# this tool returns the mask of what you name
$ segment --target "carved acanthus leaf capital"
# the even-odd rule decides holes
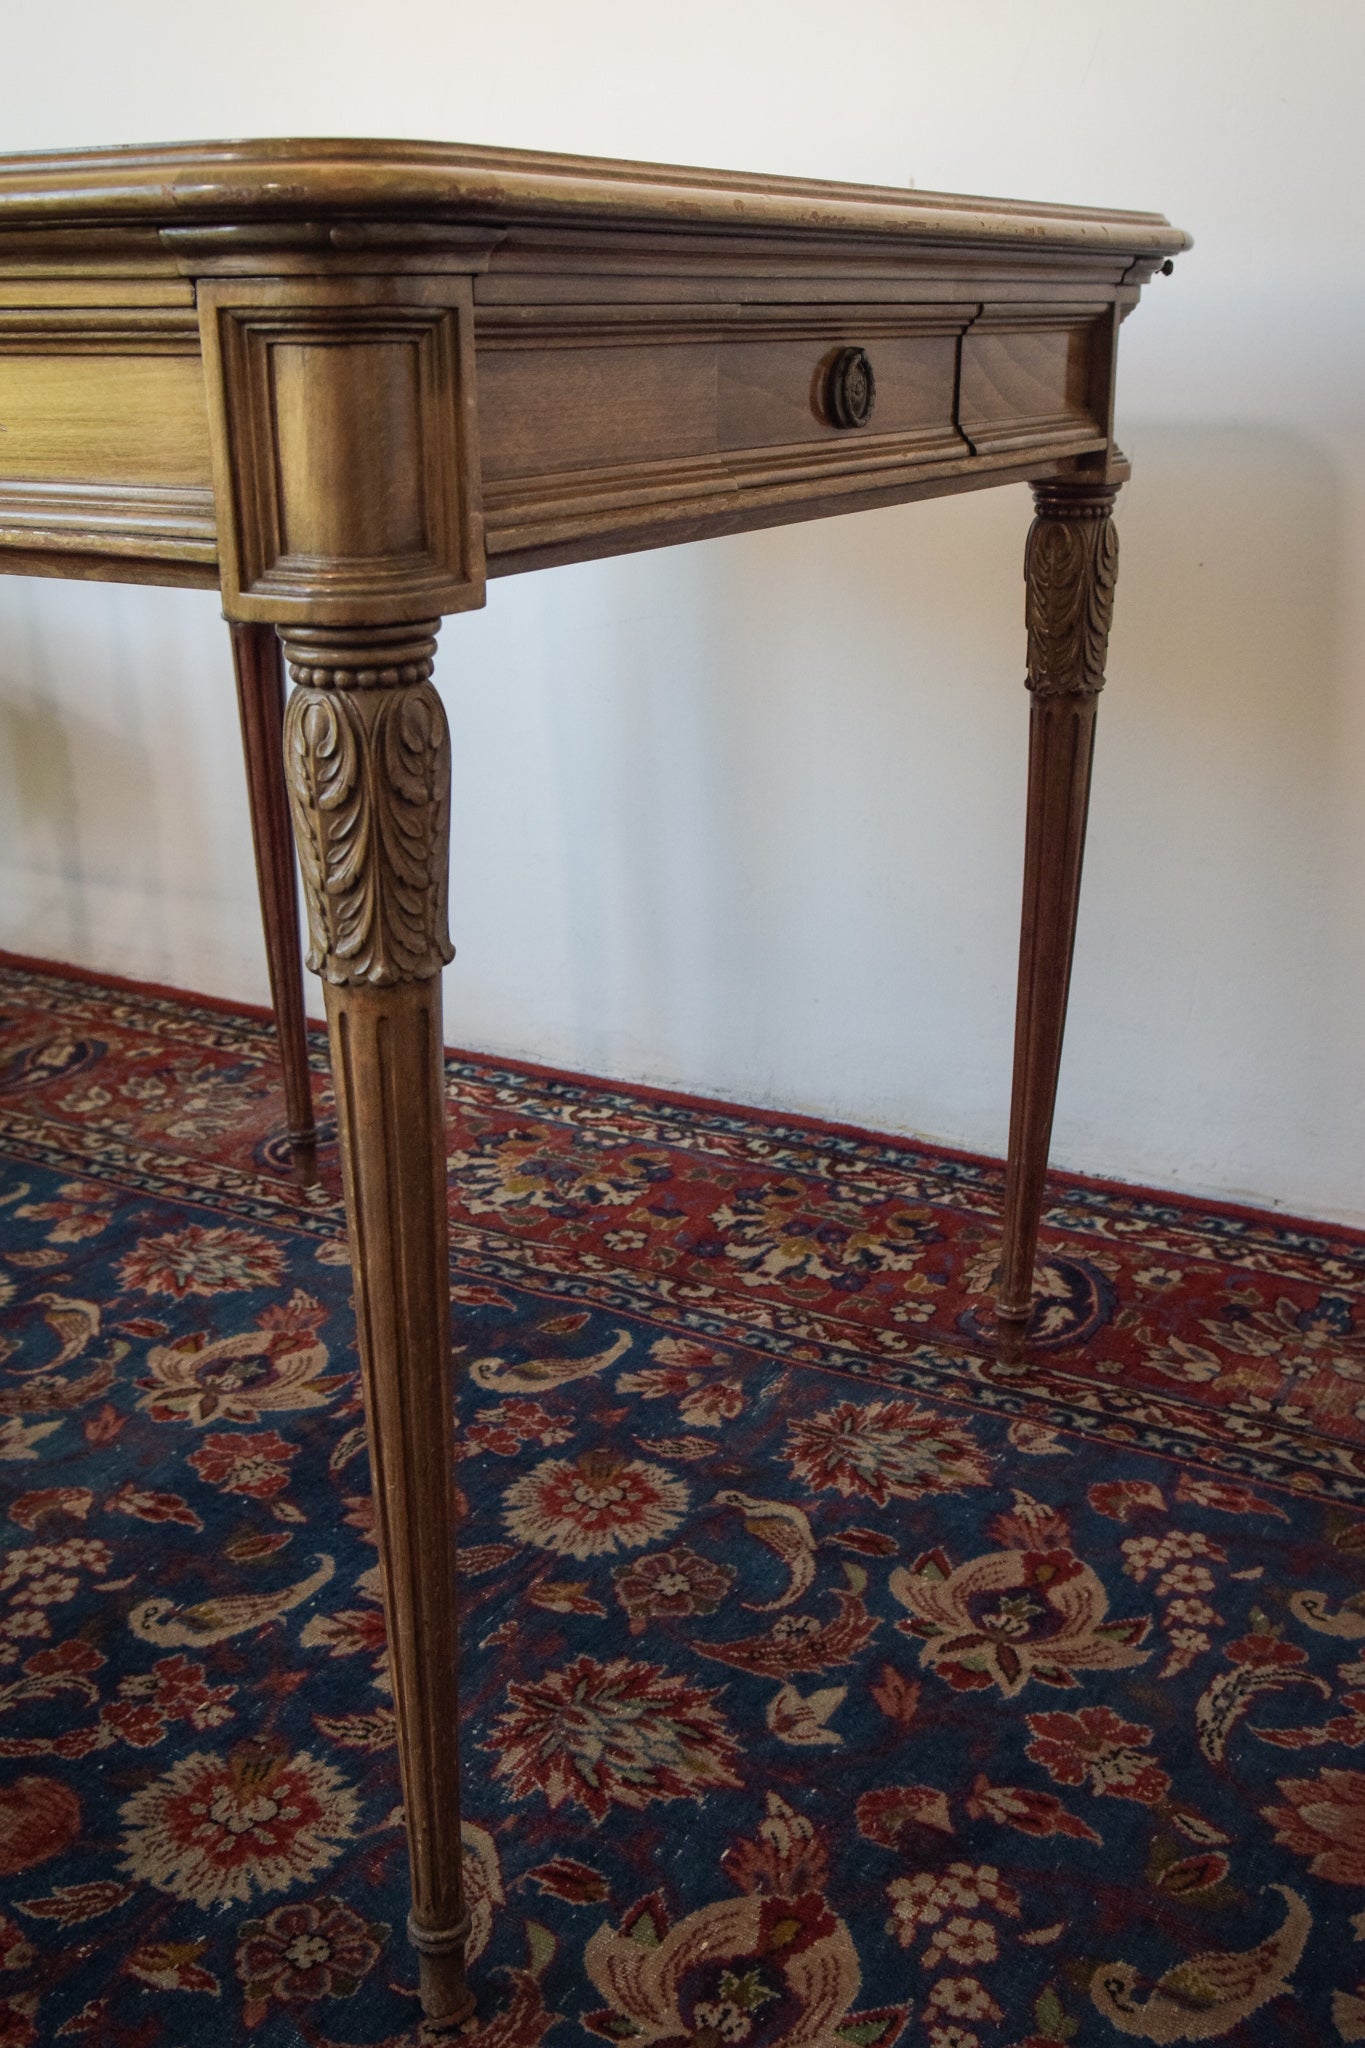
[[[286,768],[307,906],[310,968],[332,983],[383,985],[429,978],[454,956],[447,929],[450,749],[444,708],[428,678],[435,641],[434,626],[367,636],[288,634],[284,646],[296,684],[284,721]]]
[[[1037,514],[1029,533],[1025,556],[1028,651],[1027,686],[1036,696],[1095,695],[1102,689],[1118,566],[1118,536],[1110,515],[1116,493],[1115,486],[1059,482],[1034,486]]]

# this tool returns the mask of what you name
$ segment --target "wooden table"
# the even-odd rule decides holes
[[[440,145],[286,141],[0,158],[0,567],[9,572],[220,588],[236,654],[261,887],[294,1132],[305,1172],[311,1135],[285,779],[305,891],[312,969],[324,978],[397,1714],[423,2004],[438,2019],[467,2010],[459,1850],[451,1396],[440,975],[452,952],[446,930],[449,744],[431,672],[440,618],[483,605],[486,576],[980,487],[1029,481],[1037,506],[1025,556],[1031,725],[1022,945],[998,1322],[1003,1346],[1025,1339],[1071,959],[1094,730],[1115,583],[1114,495],[1128,472],[1112,433],[1117,333],[1145,281],[1188,242],[1159,217]],[[281,647],[295,686],[285,711]]]

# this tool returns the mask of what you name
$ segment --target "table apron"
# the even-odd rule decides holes
[[[1109,447],[1116,326],[1131,292],[1073,302],[963,299],[934,303],[693,304],[492,304],[476,308],[477,470],[490,575],[1052,473]],[[129,305],[0,308],[0,571],[216,585],[219,562],[204,365],[193,307]],[[865,425],[840,425],[831,411],[830,379],[840,358],[861,350],[875,377],[875,400]]]

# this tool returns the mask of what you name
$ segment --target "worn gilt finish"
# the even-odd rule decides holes
[[[1000,1320],[1006,1350],[1024,1341],[1071,954],[1093,735],[1116,562],[1109,508],[1126,471],[1112,433],[1117,332],[1143,284],[1187,242],[1160,217],[437,144],[278,141],[0,158],[0,570],[217,588],[233,629],[271,972],[285,1053],[290,1124],[307,1170],[307,1078],[284,820],[292,806],[314,966],[327,1002],[405,1798],[423,2003],[435,2020],[466,2013],[459,1847],[452,1431],[439,972],[452,953],[445,927],[450,748],[430,669],[439,619],[483,603],[486,578],[566,561],[1023,480],[1039,495],[1027,566],[1031,745],[1023,941]],[[278,630],[295,680],[281,746]]]

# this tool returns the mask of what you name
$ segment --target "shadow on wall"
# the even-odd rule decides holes
[[[127,948],[127,972],[157,973],[146,952],[164,927],[166,899],[193,871],[189,834],[168,860],[162,790],[169,782],[185,819],[196,816],[195,765],[181,741],[184,679],[176,674],[176,637],[163,632],[162,593],[109,585],[5,579],[1,592],[4,622],[0,643],[0,799],[10,821],[0,853],[8,874],[5,942],[27,951],[117,970]]]
[[[1365,1131],[1343,1128],[1358,1100],[1358,1017],[1365,987],[1341,940],[1358,918],[1359,877],[1352,875],[1346,826],[1359,800],[1341,744],[1350,693],[1362,686],[1343,644],[1342,484],[1329,452],[1313,438],[1281,427],[1140,422],[1131,433],[1135,478],[1120,499],[1121,569],[1107,690],[1100,720],[1094,810],[1056,1148],[1066,1163],[1359,1211],[1358,1158]]]
[[[575,1065],[797,1106],[994,1150],[1002,1143],[1017,924],[1026,728],[1022,566],[1029,497],[1013,488],[547,573],[468,630],[493,703],[511,673],[521,721],[470,727],[504,795],[469,792],[487,847],[516,840],[515,878],[474,868],[485,914],[487,1043]],[[1344,749],[1359,660],[1344,631],[1342,482],[1324,445],[1284,429],[1130,421],[1136,477],[1119,502],[1122,561],[1055,1155],[1074,1167],[1360,1215],[1359,1026],[1365,988],[1359,873],[1361,768]],[[0,591],[0,800],[10,942],[100,965],[120,957],[151,978],[196,979],[226,917],[252,959],[259,953],[229,680],[207,598],[13,582]],[[496,993],[511,978],[524,1023]]]
[[[1014,487],[836,518],[757,535],[717,557],[713,605],[719,643],[735,652],[744,687],[702,684],[706,713],[736,750],[734,837],[752,884],[768,898],[771,919],[802,932],[803,947],[787,961],[811,996],[813,1028],[826,1043],[809,1045],[801,1096],[809,1102],[826,1074],[857,1093],[844,1113],[921,1130],[943,1094],[943,1062],[963,1069],[949,1125],[1003,1099],[1017,932],[1027,734],[1022,557],[1031,511],[1027,490]],[[754,783],[772,782],[777,821],[748,800]],[[780,1007],[759,993],[760,1030],[781,1031]],[[759,973],[763,955],[750,949],[746,964]]]
[[[999,1150],[1003,1140],[1018,911],[1026,734],[1022,561],[1031,505],[1022,487],[746,536],[590,568],[549,609],[583,665],[553,700],[549,775],[567,786],[549,865],[564,881],[572,991],[559,1059]],[[1343,635],[1342,489],[1331,455],[1310,437],[1270,427],[1129,422],[1136,478],[1119,499],[1122,562],[1057,1133],[1058,1163],[1097,1172],[1360,1215],[1357,1017],[1365,1006],[1350,848],[1360,804],[1339,738],[1358,678]]]
[[[1029,520],[1028,493],[1021,489],[738,536],[586,568],[556,593],[556,640],[586,657],[553,699],[552,776],[576,787],[597,828],[553,849],[577,942],[568,960],[575,1030],[587,1041],[614,1004],[635,1042],[599,1043],[580,1057],[642,1063],[643,1076],[795,1105],[827,1100],[896,1122],[909,1097],[888,1093],[888,1077],[933,1073],[923,1035],[960,1033],[963,1016],[985,1025],[992,1042],[973,1082],[1001,1103],[1017,925],[1027,701],[1023,689],[1022,547]],[[913,1095],[919,1123],[933,1089]]]
[[[41,700],[21,702],[12,674],[0,671],[0,753],[10,821],[6,832],[10,861],[26,869],[37,915],[23,920],[27,941],[17,929],[14,941],[42,951],[34,937],[55,918],[80,959],[91,945],[91,934],[70,730],[54,705]]]

